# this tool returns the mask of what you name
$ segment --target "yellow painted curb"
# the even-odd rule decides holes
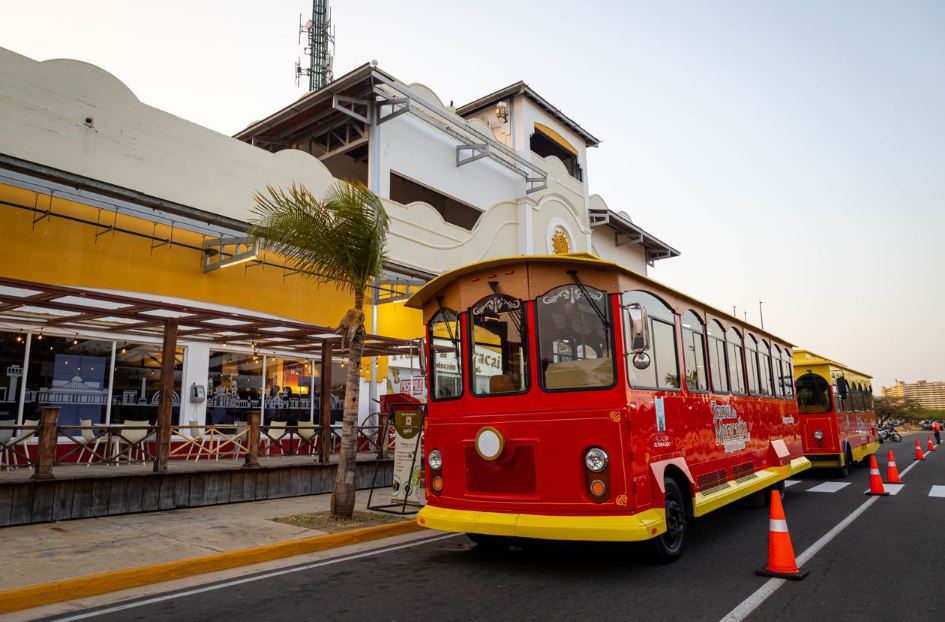
[[[275,543],[204,556],[184,559],[19,587],[0,591],[0,613],[5,613],[162,582],[329,549],[422,530],[413,520],[387,524]]]

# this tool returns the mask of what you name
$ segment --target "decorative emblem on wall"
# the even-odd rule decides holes
[[[571,253],[571,244],[567,233],[561,226],[555,227],[555,228],[551,237],[551,242],[554,253],[558,255]]]

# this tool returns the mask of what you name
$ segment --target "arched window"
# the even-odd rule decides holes
[[[745,394],[746,390],[742,352],[743,349],[741,335],[736,329],[732,328],[726,333],[729,376],[732,392],[736,394]]]
[[[652,294],[642,291],[628,291],[622,295],[622,304],[624,308],[632,304],[639,304],[646,310],[650,342],[648,351],[651,361],[650,366],[640,370],[632,363],[627,366],[629,383],[636,388],[651,388],[676,389],[681,387],[678,365],[675,332],[675,316],[672,309]],[[629,344],[629,331],[626,335]],[[629,327],[629,321],[624,322]]]
[[[822,377],[809,371],[796,380],[797,397],[799,412],[803,414],[831,413],[830,384]]]
[[[710,374],[713,392],[720,393],[729,393],[728,374],[726,364],[725,339],[725,333],[724,329],[718,321],[713,320],[708,324],[707,331],[707,338],[709,354]]]
[[[536,307],[538,351],[541,383],[545,390],[607,388],[614,386],[616,375],[612,353],[613,349],[612,321],[607,293],[596,289],[569,284],[558,287],[537,298]]]
[[[471,386],[473,394],[485,396],[490,395],[520,393],[527,391],[528,386],[527,353],[527,338],[525,305],[521,300],[500,294],[496,294],[482,299],[472,306],[469,312],[470,318],[471,361],[472,379]]]
[[[867,411],[874,411],[873,393],[872,388],[870,383],[867,387]]]
[[[772,395],[772,382],[771,375],[772,371],[770,350],[767,342],[762,339],[759,343],[758,351],[759,377],[759,392],[761,395],[768,396]]]
[[[459,315],[451,309],[440,308],[430,321],[428,327],[428,337],[430,345],[431,359],[429,367],[431,376],[432,399],[437,400],[453,399],[461,396],[463,392],[462,345],[461,327]]]
[[[708,390],[708,382],[706,366],[704,331],[704,326],[700,318],[693,311],[689,310],[682,315],[682,335],[686,385],[689,392],[704,392]]]
[[[784,397],[784,390],[782,384],[782,375],[781,367],[782,363],[781,358],[781,350],[776,344],[772,344],[771,356],[772,368],[772,385],[771,383],[772,394],[776,397]]]
[[[746,368],[748,383],[748,392],[753,395],[759,394],[758,342],[753,335],[748,334],[745,340],[745,350]]]
[[[785,346],[782,351],[782,378],[781,383],[787,399],[793,399],[795,395],[793,377],[793,356],[789,349]]]

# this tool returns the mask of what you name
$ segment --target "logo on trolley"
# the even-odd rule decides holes
[[[709,403],[713,414],[713,425],[717,445],[723,446],[726,453],[744,450],[751,438],[747,423],[742,420],[733,406],[726,404],[719,404],[713,400]]]

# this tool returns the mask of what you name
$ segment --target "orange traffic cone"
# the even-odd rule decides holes
[[[924,460],[924,455],[921,449],[920,442],[917,438],[916,442],[915,455],[915,460]]]
[[[893,450],[889,450],[887,460],[887,483],[894,484],[901,484]]]
[[[776,490],[772,490],[771,496],[769,528],[768,559],[766,567],[757,571],[755,575],[795,580],[803,580],[810,572],[800,570],[797,566],[795,557],[781,500],[780,493]]]
[[[928,451],[935,451],[936,449],[931,436],[927,436],[927,443]]]
[[[879,470],[875,454],[870,456],[870,489],[864,494],[873,495],[888,496],[889,494],[885,489]]]

